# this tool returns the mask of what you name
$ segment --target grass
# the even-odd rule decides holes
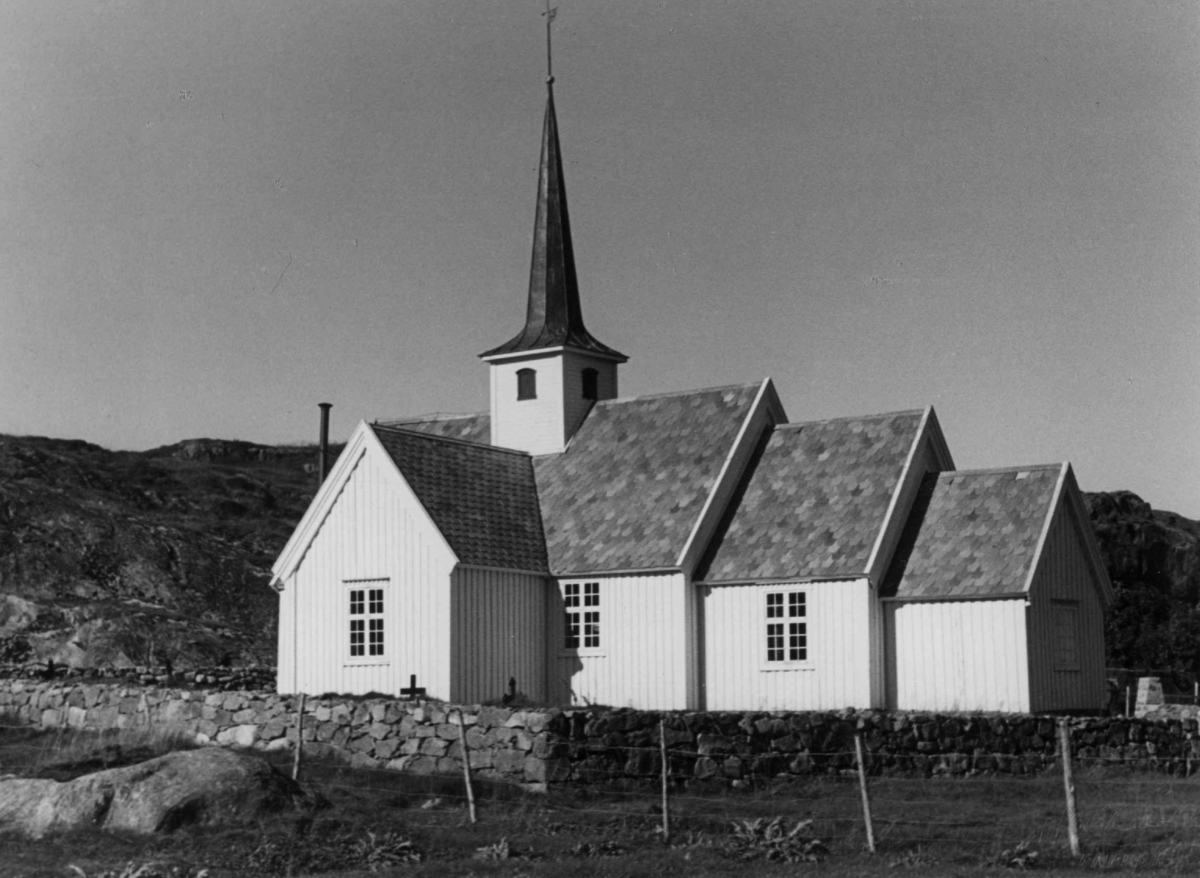
[[[1200,781],[1097,769],[1084,772],[1076,779],[1085,856],[1075,861],[1068,854],[1061,778],[874,779],[871,788],[878,854],[866,855],[858,789],[851,776],[788,781],[735,791],[677,791],[671,799],[671,841],[663,843],[658,790],[646,787],[553,789],[548,795],[529,794],[511,786],[477,784],[479,823],[467,820],[461,779],[351,769],[343,765],[307,764],[305,782],[331,802],[323,811],[279,815],[254,825],[188,829],[156,838],[91,830],[67,833],[39,842],[8,836],[0,872],[5,876],[77,876],[119,878],[143,869],[142,878],[192,878],[205,868],[209,877],[294,874],[350,878],[369,874],[429,876],[538,876],[697,875],[758,875],[893,876],[1008,875],[1025,867],[1046,875],[1200,874],[1200,849],[1194,827],[1200,812]],[[104,734],[6,729],[0,733],[0,773],[65,778],[113,762],[172,749],[180,736],[170,730],[123,730]],[[283,771],[291,765],[287,753],[271,757]]]
[[[44,730],[24,726],[15,716],[0,713],[0,775],[12,774],[65,781],[100,770],[138,763],[172,752],[197,747],[193,735],[182,728],[168,724],[145,727],[115,728],[97,732],[63,728]]]

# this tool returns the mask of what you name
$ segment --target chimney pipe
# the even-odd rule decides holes
[[[332,404],[323,402],[318,404],[321,411],[320,422],[319,455],[319,486],[323,485],[328,471],[329,433],[329,414]]]

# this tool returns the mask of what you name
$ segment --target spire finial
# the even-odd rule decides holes
[[[546,10],[541,14],[547,18],[547,84],[552,85],[554,81],[552,70],[551,35],[551,24],[556,16],[557,12],[557,7],[550,7],[550,0],[546,0]]]

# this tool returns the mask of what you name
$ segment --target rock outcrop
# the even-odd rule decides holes
[[[1154,670],[1168,686],[1172,682],[1190,692],[1190,681],[1200,675],[1200,524],[1171,512],[1156,510],[1134,493],[1120,491],[1085,495],[1093,528],[1117,596],[1106,617],[1107,664],[1111,668],[1129,668],[1133,674]]]
[[[51,661],[60,666],[185,666],[274,661],[276,601],[267,584],[270,567],[317,488],[310,471],[316,455],[314,448],[258,445],[236,441],[192,440],[145,452],[113,452],[82,441],[0,436],[0,664]]]
[[[167,832],[191,825],[216,825],[253,820],[261,815],[299,805],[306,798],[302,788],[261,759],[216,747],[172,753],[135,765],[97,772],[66,782],[38,779],[0,779],[0,831],[19,832],[39,839],[49,832],[88,827],[148,833]]]

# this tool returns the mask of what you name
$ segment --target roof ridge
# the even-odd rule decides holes
[[[942,471],[937,474],[939,479],[967,475],[979,475],[1043,471],[1059,471],[1067,462],[1059,462],[1057,463],[1050,463],[967,469]]]
[[[468,440],[399,427],[391,425],[373,423],[368,425],[373,431],[383,430],[388,432],[401,434],[426,440],[468,446],[472,448],[506,454],[511,454],[531,459],[530,453],[521,450],[481,443]]]
[[[762,381],[722,385],[710,387],[696,388],[688,390],[670,391],[634,396],[613,398],[597,401],[596,406],[611,404],[689,395],[701,393],[721,391],[735,389],[758,388],[762,386]]]
[[[470,418],[490,415],[489,411],[478,411],[465,413],[435,412],[409,417],[383,419],[379,418],[374,419],[371,423],[375,425],[392,426],[397,424],[422,422],[423,423]]]
[[[802,421],[789,422],[775,425],[775,429],[792,429],[809,426],[839,422],[862,420],[877,420],[887,418],[892,418],[902,415],[923,415],[927,409],[919,408],[863,415],[835,417]]]

